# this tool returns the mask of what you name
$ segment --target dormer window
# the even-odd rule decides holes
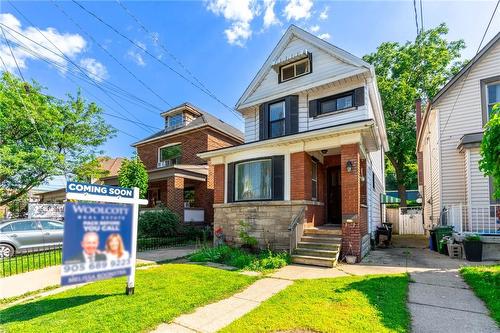
[[[296,61],[292,63],[281,66],[279,70],[280,75],[279,80],[280,83],[308,74],[311,72],[311,57],[309,57]]]
[[[184,113],[179,113],[174,115],[168,116],[166,118],[166,130],[169,131],[179,128],[184,126]]]

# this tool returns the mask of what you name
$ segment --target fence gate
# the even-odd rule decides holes
[[[422,216],[422,209],[419,207],[400,207],[399,210],[399,234],[406,234],[423,235],[424,233],[423,223]]]

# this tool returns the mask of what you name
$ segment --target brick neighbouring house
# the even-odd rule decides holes
[[[222,227],[227,243],[241,243],[239,220],[250,223],[250,234],[259,240],[259,246],[292,250],[294,262],[331,266],[336,262],[341,248],[344,254],[354,254],[359,261],[369,250],[370,235],[381,221],[380,194],[384,192],[384,151],[388,150],[382,107],[373,66],[360,59],[295,26],[291,25],[237,103],[236,108],[245,118],[245,144],[235,147],[230,147],[202,153],[197,155],[213,164],[215,169],[215,181],[214,228]]]
[[[183,222],[204,222],[210,225],[213,221],[214,185],[214,167],[196,155],[201,152],[237,145],[243,143],[243,134],[232,126],[188,103],[184,103],[162,113],[165,123],[164,129],[132,145],[148,170],[149,179],[148,198],[150,208],[155,207],[160,201],[168,208],[177,213]],[[119,184],[116,176],[103,178],[106,184],[113,185]]]

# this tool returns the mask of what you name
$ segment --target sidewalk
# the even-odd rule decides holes
[[[61,266],[59,265],[19,274],[0,279],[0,299],[19,296],[29,292],[36,291],[51,286],[60,284],[60,276]],[[139,252],[137,255],[137,263],[152,263],[160,261],[171,260],[189,255],[195,251],[195,246],[185,246],[187,247],[170,248]]]
[[[409,286],[409,293],[408,306],[412,319],[412,332],[417,333],[448,332],[461,333],[476,332],[500,332],[494,321],[489,316],[489,312],[481,300],[477,298],[460,276],[457,269],[444,269],[424,272],[417,272],[409,273],[412,281]]]
[[[162,324],[152,332],[161,333],[204,332],[202,333],[216,332],[255,308],[272,296],[292,284],[292,281],[273,278],[265,278],[255,282],[243,291],[228,298],[199,308],[194,313],[182,315],[169,324]]]

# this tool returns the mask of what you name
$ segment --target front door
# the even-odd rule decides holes
[[[341,224],[342,222],[341,189],[341,171],[340,166],[335,166],[327,168],[327,223],[332,224]]]

